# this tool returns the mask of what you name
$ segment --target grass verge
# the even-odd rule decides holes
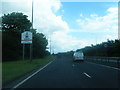
[[[2,86],[2,63],[0,61],[0,90],[1,90]]]
[[[3,62],[2,65],[2,84],[4,85],[22,76],[40,67],[46,64],[54,59],[54,56],[48,56],[42,59],[35,59],[31,62],[33,63],[30,63],[30,60],[26,60],[22,61],[22,60],[17,61]]]

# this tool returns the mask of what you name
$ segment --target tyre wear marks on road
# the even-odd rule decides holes
[[[91,78],[91,76],[84,72],[83,74],[90,78]]]

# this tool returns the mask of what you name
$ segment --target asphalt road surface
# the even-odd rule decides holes
[[[117,76],[120,74],[120,70],[119,70],[112,68],[106,67],[98,64],[87,62],[74,62],[72,58],[64,56],[59,56],[51,63],[44,68],[42,69],[34,75],[26,80],[25,80],[21,83],[18,84],[14,87],[19,88],[119,88],[120,82],[120,76]]]

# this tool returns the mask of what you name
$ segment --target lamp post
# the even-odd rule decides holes
[[[32,42],[30,45],[30,64],[32,61]],[[32,1],[32,28],[30,29],[31,33],[33,29],[33,0]]]
[[[120,0],[118,3],[118,40],[120,40]]]

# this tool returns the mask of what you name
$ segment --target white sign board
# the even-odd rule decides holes
[[[21,38],[21,43],[24,44],[32,44],[32,32],[28,31],[26,31],[22,33]]]

